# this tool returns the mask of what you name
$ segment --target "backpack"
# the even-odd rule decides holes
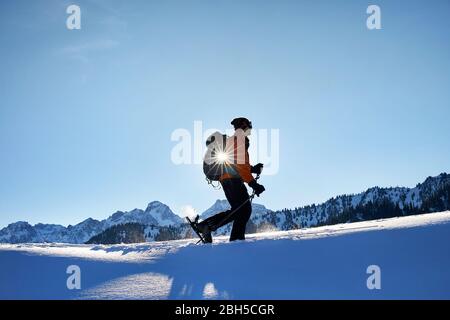
[[[203,171],[206,177],[209,182],[214,181],[219,181],[221,176],[226,173],[229,173],[233,175],[236,174],[236,169],[235,171],[234,165],[227,161],[224,151],[226,148],[227,135],[216,132],[210,135],[206,141],[207,150],[203,160]]]

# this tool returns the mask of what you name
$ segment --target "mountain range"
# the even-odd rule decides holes
[[[251,233],[275,230],[290,230],[325,225],[410,215],[450,210],[450,175],[446,173],[433,177],[428,177],[424,182],[417,184],[415,188],[397,187],[384,188],[374,187],[358,194],[342,195],[332,198],[321,204],[315,204],[297,208],[272,211],[260,204],[252,203],[253,212],[247,227],[247,232]],[[128,212],[117,211],[105,220],[99,221],[90,218],[74,226],[65,227],[60,225],[46,224],[37,224],[33,226],[26,222],[20,221],[9,225],[0,231],[0,243],[50,242],[73,243],[107,243],[172,240],[195,237],[188,225],[166,205],[157,201],[152,201],[145,210],[135,209]],[[204,219],[214,214],[228,209],[230,204],[225,200],[217,200],[211,207],[201,214],[199,218]],[[232,224],[229,224],[215,231],[214,236],[229,234]]]
[[[164,227],[164,226],[177,225],[183,223],[183,219],[177,215],[166,205],[158,201],[154,201],[149,203],[145,210],[139,209],[135,209],[127,212],[117,211],[108,218],[101,221],[89,218],[73,226],[65,227],[61,225],[49,224],[38,224],[31,226],[28,222],[20,221],[9,225],[0,231],[0,243],[33,243],[48,242],[71,243],[84,243],[96,235],[116,225],[131,223]]]

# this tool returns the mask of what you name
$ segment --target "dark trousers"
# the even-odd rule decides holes
[[[233,221],[233,225],[230,237],[230,241],[239,240],[245,240],[245,233],[246,225],[251,215],[252,210],[251,203],[249,199],[249,195],[243,181],[240,179],[231,178],[233,179],[224,179],[221,183],[223,189],[226,197],[232,209],[217,214],[206,219],[202,223],[208,224],[213,231]]]

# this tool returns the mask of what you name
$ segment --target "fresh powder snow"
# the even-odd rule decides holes
[[[126,245],[36,244],[0,244],[0,299],[350,299],[450,299],[450,252],[447,247],[450,242],[450,211],[436,213],[288,231],[268,232],[248,235],[247,240],[229,243],[227,237],[216,237],[212,245],[195,245],[195,239]],[[66,271],[70,265],[77,265],[81,271],[81,289],[68,290],[66,283],[69,276]],[[370,290],[367,285],[368,278],[372,275],[367,273],[368,267],[374,265],[380,268],[380,289]]]

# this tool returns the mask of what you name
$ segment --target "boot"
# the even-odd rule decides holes
[[[213,242],[212,237],[212,231],[208,224],[206,223],[201,223],[197,224],[197,226],[198,229],[202,235],[206,243],[211,243]]]

